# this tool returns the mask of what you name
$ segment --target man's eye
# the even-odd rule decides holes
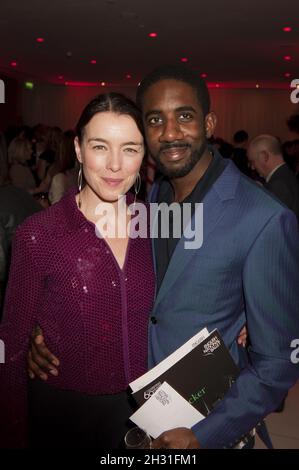
[[[160,117],[156,116],[152,117],[148,119],[148,124],[152,125],[156,125],[162,122],[162,119]]]
[[[125,150],[124,148],[125,152],[132,153],[137,153],[137,150],[134,148],[125,148]]]
[[[192,119],[193,118],[192,114],[188,113],[183,113],[180,115],[180,119],[186,121],[188,121]]]

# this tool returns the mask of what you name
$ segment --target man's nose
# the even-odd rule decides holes
[[[176,119],[168,119],[165,124],[163,128],[163,130],[160,136],[160,141],[163,142],[172,142],[176,140],[180,140],[183,139],[184,134],[179,124]]]

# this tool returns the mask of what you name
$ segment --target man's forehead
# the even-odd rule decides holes
[[[161,79],[149,87],[144,94],[143,101],[143,109],[147,111],[152,108],[155,109],[160,106],[161,107],[170,106],[173,108],[187,106],[196,108],[200,107],[196,90],[188,83],[173,79]]]

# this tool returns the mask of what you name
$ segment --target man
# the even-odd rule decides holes
[[[264,187],[273,194],[296,214],[299,222],[299,185],[296,176],[289,168],[284,160],[282,153],[281,145],[278,139],[271,135],[260,135],[253,139],[250,144],[248,151],[248,160],[252,169],[257,171],[259,175],[265,179],[265,183]]]
[[[8,184],[6,185],[0,185],[0,321],[1,323],[2,311],[2,307],[9,268],[11,247],[12,238],[17,227],[20,224],[29,216],[42,209],[40,205],[32,196],[22,189]]]
[[[299,336],[298,294],[299,276],[298,231],[294,215],[238,171],[232,162],[224,159],[216,152],[210,153],[206,140],[215,132],[216,116],[210,109],[209,93],[204,82],[184,66],[164,66],[147,75],[138,88],[137,101],[142,108],[148,148],[164,178],[153,187],[151,201],[188,203],[203,202],[203,245],[197,250],[184,248],[185,236],[178,240],[174,238],[154,240],[155,257],[157,274],[157,295],[151,318],[149,333],[149,367],[154,366],[179,347],[202,328],[218,329],[235,360],[242,370],[234,385],[208,417],[190,429],[180,428],[167,431],[154,441],[153,448],[222,448],[233,447],[268,414],[277,408],[286,392],[295,382],[299,375],[298,365],[292,364],[290,342]],[[58,361],[46,348],[42,336],[38,336],[37,344],[33,343],[29,365],[32,374],[40,374],[40,367],[50,369],[56,375]],[[237,334],[246,322],[251,344],[248,352],[238,345]]]
[[[232,156],[232,160],[242,173],[248,176],[251,176],[250,171],[249,167],[248,169],[247,158],[248,134],[245,130],[244,130],[238,130],[233,137],[233,143],[234,147]]]

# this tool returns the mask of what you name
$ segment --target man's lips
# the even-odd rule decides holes
[[[164,149],[160,151],[160,154],[164,156],[164,158],[168,161],[177,161],[185,157],[186,154],[189,150],[189,146],[182,146],[180,147],[173,147]]]

